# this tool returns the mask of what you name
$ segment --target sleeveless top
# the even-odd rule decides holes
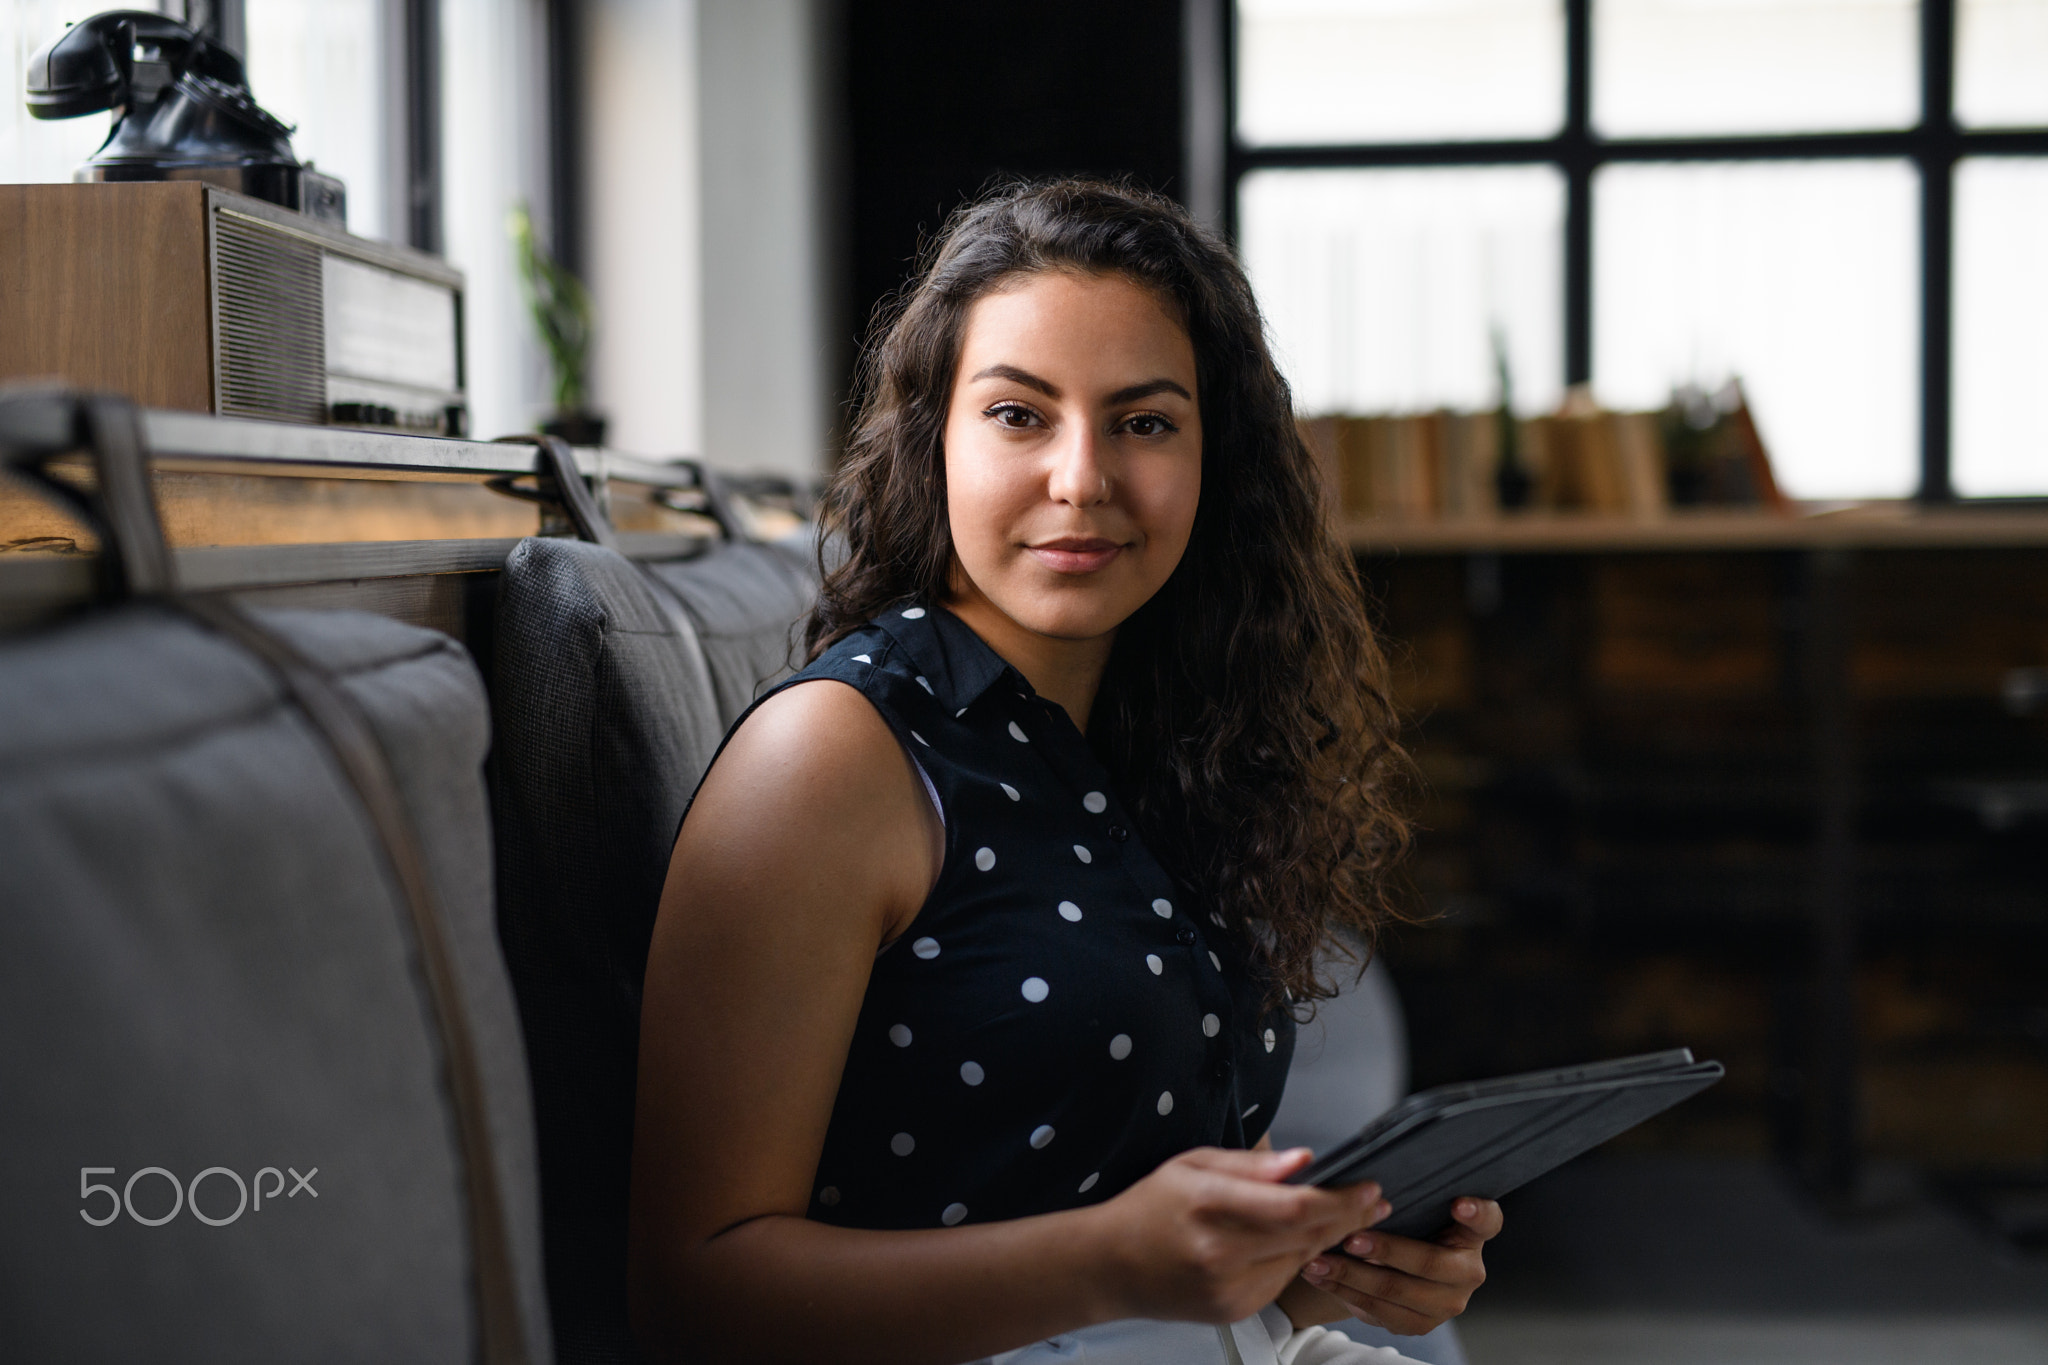
[[[836,679],[862,691],[915,759],[940,805],[946,845],[941,873],[911,926],[875,958],[815,1177],[809,1216],[822,1222],[871,1229],[917,1228],[1012,1219],[1106,1200],[1178,1153],[1201,1144],[1244,1148],[1259,1140],[1279,1102],[1294,1044],[1294,1024],[1284,1010],[1266,1011],[1242,941],[1176,883],[1146,849],[1107,773],[1069,718],[944,607],[907,604],[856,631],[761,699],[810,679]]]

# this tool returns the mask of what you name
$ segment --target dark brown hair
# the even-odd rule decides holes
[[[1185,325],[1195,354],[1202,430],[1202,492],[1187,552],[1163,588],[1120,627],[1088,733],[1161,863],[1235,931],[1262,945],[1272,998],[1317,999],[1333,993],[1316,975],[1316,953],[1332,935],[1369,947],[1390,914],[1389,871],[1410,838],[1401,805],[1409,765],[1398,743],[1384,657],[1368,621],[1353,561],[1330,530],[1321,478],[1294,421],[1289,390],[1269,354],[1256,301],[1231,250],[1168,199],[1123,185],[1069,180],[1007,186],[957,211],[925,254],[919,274],[880,317],[862,362],[859,412],[822,511],[845,556],[829,568],[806,636],[812,656],[900,600],[946,600],[952,563],[942,439],[967,314],[974,301],[1022,276],[1053,269],[1122,276],[1156,292]]]

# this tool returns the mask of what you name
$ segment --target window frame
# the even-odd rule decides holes
[[[1957,502],[1951,477],[1954,170],[1963,157],[2048,155],[2048,128],[1963,129],[1953,112],[1957,0],[1919,0],[1921,117],[1911,128],[1883,131],[1623,138],[1601,137],[1591,122],[1592,0],[1564,0],[1566,101],[1564,125],[1555,136],[1533,139],[1247,146],[1237,131],[1237,4],[1231,0],[1215,7],[1213,22],[1220,22],[1224,147],[1220,217],[1228,238],[1237,241],[1240,182],[1251,172],[1275,169],[1353,169],[1543,165],[1555,167],[1565,179],[1563,355],[1566,385],[1591,382],[1593,348],[1593,177],[1603,165],[1636,162],[1734,162],[1803,159],[1903,159],[1919,177],[1920,291],[1920,475],[1915,498],[1924,504]],[[1199,21],[1205,5],[1191,5],[1190,18]],[[2011,501],[1971,498],[1970,503]]]

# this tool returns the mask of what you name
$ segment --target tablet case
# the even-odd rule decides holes
[[[1715,1083],[1725,1070],[1719,1062],[1696,1062],[1687,1048],[1576,1067],[1439,1087],[1412,1096],[1294,1176],[1289,1183],[1342,1186],[1370,1179],[1379,1182],[1394,1211],[1376,1227],[1401,1236],[1431,1238],[1451,1223],[1450,1207],[1458,1197],[1498,1198]]]

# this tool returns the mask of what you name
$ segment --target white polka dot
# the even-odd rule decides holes
[[[827,1186],[820,1189],[817,1196],[818,1202],[822,1205],[828,1207],[836,1206],[840,1202],[841,1196],[840,1192],[835,1186]]]
[[[1151,907],[1155,914],[1162,918],[1171,918],[1173,911],[1172,903],[1162,897],[1151,901]]]
[[[968,1211],[965,1205],[957,1202],[947,1205],[941,1215],[941,1222],[947,1226],[954,1226],[960,1223],[967,1215]]]
[[[914,680],[930,694],[935,695],[934,689],[928,679],[919,674]]]
[[[1219,957],[1214,950],[1210,950],[1208,954],[1215,969],[1220,973],[1223,969],[1222,964]]]
[[[1099,1172],[1089,1175],[1078,1187],[1078,1193],[1086,1193],[1094,1187],[1099,1181]]]
[[[915,1150],[915,1141],[911,1134],[900,1132],[893,1136],[890,1142],[890,1150],[899,1157],[907,1157]]]
[[[978,869],[985,872],[991,870],[995,864],[996,857],[991,848],[983,847],[976,851],[974,858],[975,864]]]
[[[1107,803],[1105,795],[1098,791],[1090,791],[1084,795],[1082,803],[1086,811],[1093,814],[1101,814],[1106,808]]]
[[[970,1060],[962,1063],[959,1072],[962,1081],[969,1086],[979,1086],[985,1078],[985,1073],[982,1067],[976,1062]]]
[[[918,958],[928,960],[935,958],[939,955],[940,946],[934,937],[925,936],[915,941],[912,946],[912,951]]]
[[[929,742],[924,739],[921,735],[913,729],[911,733],[913,737],[917,742],[926,747],[930,747]]]
[[[1077,844],[1072,847],[1076,857],[1084,864],[1092,863],[1092,853],[1083,845]]]
[[[1163,971],[1163,962],[1157,954],[1147,954],[1145,960],[1148,967],[1155,976],[1161,975]]]
[[[1028,743],[1028,738],[1021,728],[1014,720],[1008,723],[1008,730],[1011,736],[1019,742]]]
[[[1158,1113],[1162,1116],[1170,1114],[1173,1108],[1174,1103],[1171,1091],[1163,1091],[1158,1100],[1156,1108]]]
[[[1216,1037],[1220,1031],[1220,1019],[1213,1013],[1208,1013],[1203,1016],[1201,1026],[1204,1036],[1212,1038]]]
[[[1050,1125],[1039,1125],[1030,1135],[1029,1140],[1030,1146],[1034,1149],[1041,1150],[1051,1143],[1055,1135],[1055,1130]]]
[[[872,664],[872,658],[867,653],[854,656],[855,661],[867,664]]]
[[[1120,1061],[1126,1059],[1132,1051],[1132,1040],[1128,1034],[1120,1033],[1112,1038],[1109,1045],[1109,1052],[1113,1059]]]
[[[1006,783],[1000,783],[1001,788],[1007,797],[1013,801],[1021,801],[1021,795],[1017,789]]]
[[[912,607],[901,613],[903,619],[914,620],[923,618],[926,614],[926,610],[921,607]]]
[[[912,1031],[908,1026],[899,1023],[889,1028],[888,1035],[891,1042],[899,1048],[906,1048],[911,1045],[913,1038]]]
[[[955,719],[964,717],[968,708],[964,707],[959,709],[955,712]]]
[[[1249,1118],[1261,1108],[1260,1104],[1255,1103],[1241,1113],[1241,1118]]]
[[[1021,986],[1021,993],[1026,1000],[1032,1003],[1041,1003],[1049,996],[1049,985],[1040,977],[1033,976],[1026,979]]]
[[[1263,1032],[1262,1039],[1266,1053],[1274,1052],[1277,1042],[1277,1035],[1273,1028],[1268,1028]]]
[[[1058,907],[1058,913],[1069,922],[1079,922],[1083,917],[1080,907],[1071,901],[1062,901]]]

